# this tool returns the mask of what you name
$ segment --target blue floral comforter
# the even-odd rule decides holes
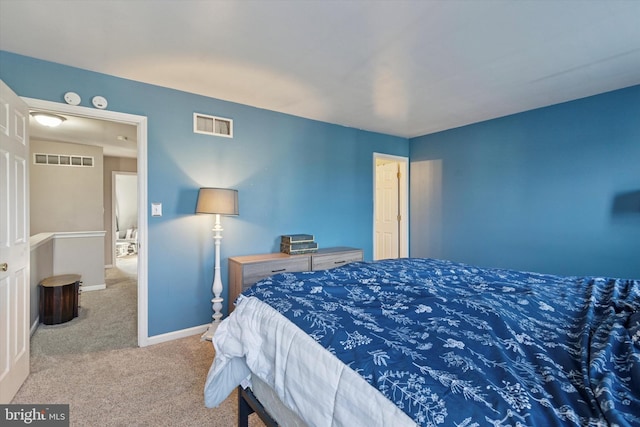
[[[370,263],[360,262],[325,271],[281,274],[261,281],[243,294],[259,298],[280,312],[361,376],[422,426],[446,425],[467,427],[483,425],[579,426],[640,425],[640,281],[603,278],[564,277],[499,269],[484,269],[458,263],[429,259],[401,259]]]

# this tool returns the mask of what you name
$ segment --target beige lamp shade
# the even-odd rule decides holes
[[[238,191],[233,189],[215,188],[200,188],[199,191],[196,209],[196,213],[230,215],[239,215],[238,204]]]

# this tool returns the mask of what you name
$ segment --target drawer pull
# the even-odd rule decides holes
[[[270,272],[275,273],[286,271],[286,268],[282,268],[282,269],[273,270]]]
[[[335,261],[335,264],[343,264],[347,262],[344,260],[340,261]]]

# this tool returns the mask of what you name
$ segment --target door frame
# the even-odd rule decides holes
[[[399,181],[400,213],[401,217],[400,226],[400,242],[399,247],[400,257],[409,257],[409,157],[373,152],[373,193],[372,240],[373,256],[375,256],[376,250],[376,228],[375,213],[377,188],[376,177],[376,165],[378,160],[397,163],[399,164],[401,177]]]
[[[137,163],[138,185],[138,275],[138,305],[137,309],[138,319],[138,347],[144,347],[150,344],[148,333],[148,253],[147,249],[148,237],[147,190],[148,184],[147,161],[147,117],[119,112],[72,105],[32,98],[22,97],[29,108],[53,113],[66,114],[101,120],[110,121],[137,126]]]

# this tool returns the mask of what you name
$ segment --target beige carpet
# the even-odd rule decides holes
[[[65,403],[70,405],[70,426],[213,426],[230,427],[236,425],[237,404],[235,392],[217,409],[207,409],[203,403],[203,390],[205,378],[215,353],[210,342],[200,342],[199,335],[143,348],[136,348],[136,276],[115,268],[107,271],[107,289],[81,294],[79,317],[62,325],[52,326],[41,325],[31,339],[31,373],[11,403],[42,404]],[[252,414],[249,425],[253,427],[264,426],[256,416]]]

